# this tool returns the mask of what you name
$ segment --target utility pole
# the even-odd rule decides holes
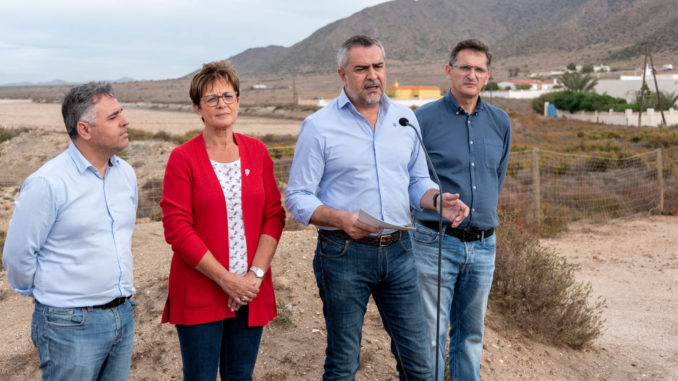
[[[654,80],[655,87],[657,100],[659,104],[660,111],[662,118],[662,126],[666,128],[667,124],[663,110],[663,104],[656,77],[656,70],[654,66],[652,56],[650,50],[649,42],[645,42],[645,51],[643,69],[643,74],[641,87],[640,91],[641,95],[639,106],[638,123],[638,127],[641,127],[641,117],[643,108],[644,100],[644,90],[646,85],[646,81],[645,79],[646,75],[647,61],[649,56],[652,73]]]

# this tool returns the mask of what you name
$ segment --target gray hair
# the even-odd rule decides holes
[[[107,82],[90,82],[85,84],[72,88],[65,97],[62,104],[62,114],[67,131],[72,141],[78,136],[77,127],[78,122],[85,121],[91,125],[94,125],[96,117],[94,107],[99,98],[104,95],[114,98],[113,90],[111,84]]]
[[[385,60],[385,50],[383,46],[379,40],[363,35],[356,35],[351,37],[343,43],[337,54],[337,61],[338,67],[344,70],[346,65],[348,61],[348,53],[350,49],[354,46],[358,45],[364,47],[370,47],[376,44],[381,49],[382,55]]]

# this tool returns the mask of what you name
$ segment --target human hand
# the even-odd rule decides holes
[[[342,219],[342,223],[340,227],[343,230],[350,236],[354,239],[362,238],[372,233],[378,233],[383,229],[370,225],[366,224],[358,220],[358,213],[352,213],[346,212]]]
[[[456,227],[468,216],[470,211],[468,206],[463,203],[459,198],[459,193],[451,194],[446,192],[442,194],[442,199],[443,212],[442,210],[443,217],[451,222],[451,227]]]
[[[223,291],[229,295],[228,307],[232,311],[237,311],[242,306],[248,303],[258,295],[260,282],[255,281],[253,276],[243,276],[227,272],[219,283]]]

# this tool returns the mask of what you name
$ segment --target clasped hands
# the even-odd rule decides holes
[[[262,280],[258,278],[251,272],[249,272],[244,276],[227,272],[219,283],[223,291],[229,295],[228,304],[229,309],[234,312],[250,302],[257,296]]]

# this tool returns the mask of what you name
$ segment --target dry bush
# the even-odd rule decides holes
[[[514,217],[502,214],[502,228],[498,230],[497,252],[493,285],[490,297],[492,304],[502,312],[508,322],[550,343],[578,348],[587,345],[601,333],[603,322],[601,317],[605,302],[602,298],[591,301],[591,283],[576,282],[574,274],[577,266],[569,263],[555,252],[540,245],[535,233],[526,226],[522,226]]]
[[[162,197],[162,191],[163,179],[150,179],[140,188],[138,197],[139,199],[137,213],[137,218],[148,218],[153,221],[158,221],[162,219],[162,211],[159,205],[159,203]]]
[[[3,267],[2,262],[2,254],[3,252],[6,235],[6,232],[2,231],[0,231],[0,271]]]
[[[24,132],[28,131],[28,129],[26,128],[13,128],[9,129],[2,127],[0,127],[0,143],[11,139],[19,135]]]

